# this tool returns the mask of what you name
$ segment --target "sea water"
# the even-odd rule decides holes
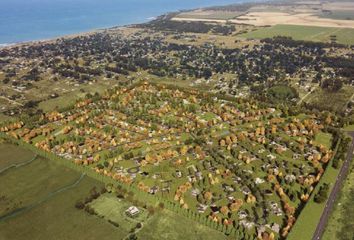
[[[167,12],[217,5],[223,5],[249,1],[250,0],[0,0],[0,46],[7,44],[28,41],[52,38],[65,35],[89,31],[91,30],[144,22],[152,18],[163,14]]]

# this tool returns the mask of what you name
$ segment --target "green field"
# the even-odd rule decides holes
[[[333,10],[329,13],[325,13],[319,14],[319,17],[324,18],[336,19],[343,20],[353,20],[354,18],[354,11],[352,10]]]
[[[53,111],[54,110],[60,108],[64,108],[73,104],[74,104],[77,99],[85,97],[85,95],[89,93],[93,94],[96,92],[100,93],[105,92],[103,91],[109,87],[103,84],[97,84],[97,83],[94,85],[90,85],[80,86],[80,89],[76,89],[73,91],[71,91],[60,96],[56,98],[47,100],[39,103],[38,107],[45,112]]]
[[[18,168],[12,168],[0,174],[0,239],[24,240],[33,239],[40,240],[57,239],[55,240],[68,239],[119,239],[120,233],[115,227],[103,219],[89,215],[84,211],[77,210],[74,206],[77,200],[85,198],[89,193],[90,189],[95,186],[101,186],[102,184],[90,178],[84,176],[79,173],[50,161],[40,158],[30,163]]]
[[[309,95],[305,100],[308,103],[312,104],[316,106],[320,109],[340,112],[343,111],[346,105],[353,95],[354,93],[354,88],[350,86],[346,85],[344,87],[337,92],[330,92],[319,88],[314,92]]]
[[[1,145],[0,143],[0,171],[5,168],[9,167],[9,166],[15,164],[13,165],[24,163],[31,160],[35,155],[35,154],[28,150],[22,148],[15,145],[6,143],[2,143]]]
[[[128,235],[131,230],[139,223],[144,223],[148,218],[148,213],[145,209],[139,208],[140,214],[133,218],[128,217],[124,212],[133,204],[123,200],[119,199],[113,195],[107,194],[103,195],[91,203],[90,206],[94,208],[98,215],[108,221],[109,220],[119,225],[118,230],[122,233],[122,237]]]
[[[138,239],[151,240],[177,240],[181,239],[190,240],[223,240],[227,238],[222,233],[197,223],[189,219],[175,214],[168,210],[164,210],[163,212],[156,214],[149,220],[149,224],[142,229],[137,235]]]
[[[330,35],[337,35],[337,42],[343,44],[354,44],[354,29],[339,28],[323,27],[301,26],[291,25],[276,25],[276,26],[261,28],[258,30],[240,35],[239,36],[243,38],[253,39],[257,39],[270,38],[277,36],[286,36],[291,37],[296,40],[316,41],[323,42],[330,42]]]

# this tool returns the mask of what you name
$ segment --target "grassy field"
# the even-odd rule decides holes
[[[1,194],[0,201],[0,239],[24,240],[31,239],[42,240],[53,239],[57,240],[66,239],[120,239],[120,233],[118,229],[103,219],[89,215],[84,211],[77,210],[74,206],[77,200],[80,200],[88,196],[90,189],[94,186],[100,187],[102,184],[88,177],[84,177],[79,173],[50,161],[40,158],[22,167],[10,169],[0,175],[0,184]]]
[[[54,110],[58,108],[64,108],[71,105],[72,104],[74,104],[76,100],[83,97],[87,94],[89,93],[93,94],[96,92],[100,93],[104,92],[104,90],[108,88],[108,86],[101,84],[95,84],[93,85],[84,85],[79,87],[81,88],[76,88],[72,91],[69,92],[62,95],[57,98],[47,100],[39,103],[39,108],[46,112]]]
[[[164,210],[163,212],[154,215],[149,221],[148,225],[143,228],[137,235],[138,239],[151,240],[177,240],[181,239],[190,240],[216,240],[214,239],[220,240],[227,239],[222,233],[199,224],[191,220],[181,216],[175,214],[168,210]]]
[[[91,203],[90,206],[93,207],[100,217],[102,217],[108,221],[109,220],[118,224],[119,225],[118,229],[122,234],[122,236],[128,235],[131,230],[135,227],[137,223],[141,223],[145,222],[148,218],[148,213],[145,209],[139,208],[140,214],[134,218],[131,218],[126,215],[125,212],[132,204],[126,201],[119,199],[113,195],[107,194],[102,196]]]
[[[332,135],[329,133],[320,132],[316,135],[315,140],[317,144],[321,144],[327,147],[328,148],[330,148],[331,147]]]
[[[13,118],[10,117],[2,113],[0,113],[0,122],[3,122],[12,120]]]
[[[1,145],[0,143],[0,170],[10,166],[10,165],[23,163],[32,159],[35,155],[35,154],[28,150],[22,148],[15,145],[6,143],[2,143]]]
[[[354,11],[352,10],[333,10],[329,13],[325,13],[319,14],[319,17],[324,18],[336,19],[343,20],[353,20],[354,18]]]
[[[239,35],[239,37],[251,39],[255,39],[270,38],[277,36],[286,36],[291,37],[296,40],[318,41],[321,42],[330,42],[330,35],[337,35],[337,43],[348,44],[354,44],[354,29],[323,27],[302,26],[290,25],[276,25],[276,26],[261,28],[258,30]]]
[[[343,86],[343,88],[337,92],[330,92],[323,90],[319,88],[313,93],[308,96],[305,100],[308,103],[314,104],[327,110],[338,111],[344,110],[344,108],[354,93],[354,88],[350,86]]]

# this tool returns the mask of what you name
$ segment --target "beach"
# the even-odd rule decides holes
[[[245,0],[170,0],[167,5],[165,0],[103,0],[98,3],[94,0],[75,0],[71,1],[67,0],[54,1],[48,0],[29,0],[25,2],[18,0],[2,0],[0,3],[0,8],[2,12],[0,16],[0,43],[2,47],[6,44],[16,43],[48,39],[69,35],[104,29],[117,26],[121,26],[146,22],[166,13],[173,12],[185,9],[192,9],[210,6],[231,4],[235,3],[246,2]]]

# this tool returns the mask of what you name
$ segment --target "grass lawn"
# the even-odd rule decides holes
[[[332,135],[329,133],[319,132],[315,137],[315,141],[317,144],[321,144],[326,147],[328,148],[326,149],[330,149],[332,140]]]
[[[124,200],[118,199],[115,195],[105,194],[100,197],[91,203],[90,206],[92,206],[98,214],[100,216],[106,219],[107,221],[110,220],[118,224],[119,224],[119,230],[126,235],[128,235],[130,230],[135,227],[137,223],[146,221],[148,217],[148,212],[144,209],[139,208],[140,214],[133,218],[128,217],[124,212],[133,204]]]
[[[22,167],[10,169],[0,175],[0,207],[0,239],[25,240],[29,239],[44,240],[53,239],[57,240],[66,239],[121,239],[122,234],[117,228],[103,219],[92,216],[81,210],[77,210],[74,206],[76,201],[84,199],[88,195],[91,188],[95,186],[102,187],[101,183],[86,176],[82,178],[80,173],[44,159],[38,159]],[[10,217],[4,218],[4,215],[12,213],[18,209],[18,213]]]
[[[306,204],[304,208],[301,212],[293,228],[290,232],[287,239],[289,240],[308,239],[312,239],[314,233],[325,206],[326,202],[319,204],[314,201],[314,194],[312,194],[309,200]],[[326,183],[330,185],[330,193],[331,191],[337,176],[340,171],[331,167],[331,162],[329,165],[316,188],[315,187],[314,193],[317,193],[319,187]]]
[[[316,41],[323,42],[330,42],[330,35],[337,35],[337,43],[348,44],[354,44],[354,29],[353,29],[326,27],[302,26],[290,25],[278,25],[270,27],[262,28],[258,30],[239,35],[241,37],[251,39],[251,38],[256,39],[271,38],[277,36],[287,36],[291,37],[296,40]]]
[[[148,221],[148,225],[143,228],[137,235],[138,239],[151,240],[177,240],[181,239],[190,240],[222,240],[227,238],[223,234],[215,230],[211,229],[196,222],[179,215],[165,209],[163,212],[156,214]]]
[[[30,151],[15,145],[6,143],[2,143],[1,145],[0,143],[0,170],[10,166],[10,165],[23,163],[32,159],[35,155],[35,154]]]

